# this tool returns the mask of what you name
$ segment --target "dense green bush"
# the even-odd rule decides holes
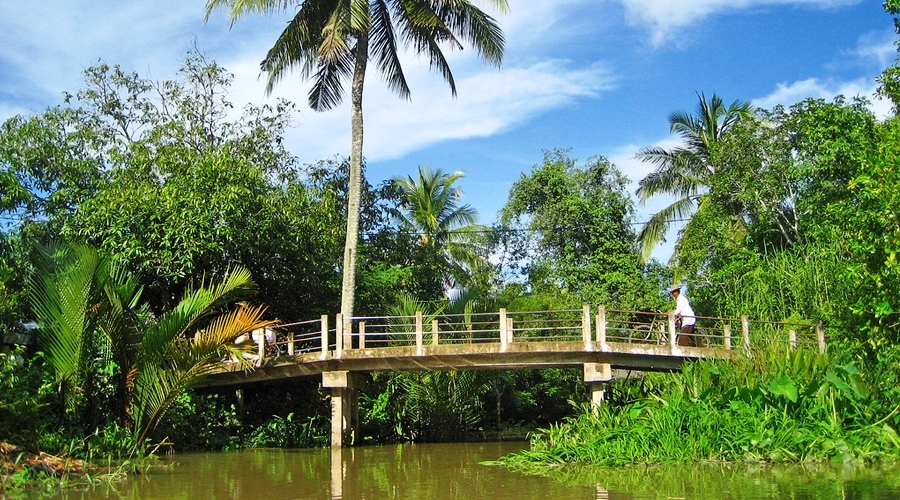
[[[785,352],[774,350],[754,352],[752,356],[732,361],[703,361],[685,366],[680,376],[646,373],[639,396],[620,405],[608,404],[549,427],[533,437],[531,450],[505,459],[508,464],[533,463],[585,463],[607,465],[674,463],[706,461],[875,461],[900,458],[900,440],[896,431],[900,424],[900,407],[892,407],[893,400],[853,364],[838,365],[825,356],[802,350]]]
[[[25,358],[25,348],[20,346],[6,353],[0,353],[0,442],[6,441],[18,443],[23,445],[35,443],[46,420],[46,405],[43,401],[51,388],[43,386],[42,362],[40,357]]]

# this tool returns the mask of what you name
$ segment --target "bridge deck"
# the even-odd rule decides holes
[[[698,318],[698,335],[708,347],[683,347],[675,344],[675,317],[652,312],[607,310],[601,305],[592,319],[589,306],[581,310],[516,313],[505,312],[424,318],[421,312],[411,317],[351,318],[346,321],[337,314],[335,329],[328,329],[328,318],[282,326],[277,337],[263,332],[254,337],[259,343],[256,369],[243,371],[235,363],[223,363],[218,372],[209,376],[201,386],[210,388],[248,385],[338,371],[365,372],[457,370],[498,370],[578,367],[592,363],[607,364],[616,369],[651,371],[677,371],[686,360],[712,357],[723,358],[741,355],[742,349],[732,349],[732,331],[739,332],[734,343],[744,348],[765,343],[781,342],[793,346],[812,344],[824,351],[824,334],[821,325],[752,321],[747,318]],[[276,356],[266,356],[267,347],[276,351]],[[640,318],[653,318],[649,323],[641,323]]]

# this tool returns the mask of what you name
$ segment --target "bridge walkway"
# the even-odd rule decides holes
[[[332,393],[332,446],[352,442],[358,423],[357,406],[358,390],[364,386],[366,373],[397,371],[470,370],[500,370],[578,367],[584,369],[584,380],[590,387],[592,405],[602,403],[605,385],[619,370],[644,371],[676,371],[687,361],[705,358],[725,358],[743,355],[752,348],[778,344],[794,348],[803,346],[825,352],[825,333],[821,323],[791,323],[741,318],[696,317],[695,339],[700,346],[679,346],[676,341],[676,321],[672,313],[618,310],[583,305],[582,309],[546,311],[511,312],[501,308],[498,312],[430,315],[419,312],[412,316],[359,317],[345,318],[337,314],[332,328],[327,314],[315,320],[280,325],[270,331],[253,333],[258,347],[255,356],[256,368],[250,371],[241,370],[236,363],[225,363],[203,383],[207,387],[242,387],[259,383],[301,377],[321,376],[323,387]]]

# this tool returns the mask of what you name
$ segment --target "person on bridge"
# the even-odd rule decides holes
[[[674,312],[676,320],[681,319],[681,330],[679,335],[677,335],[677,344],[680,346],[686,346],[693,345],[698,347],[702,346],[700,340],[693,335],[695,321],[696,321],[695,315],[686,296],[682,294],[680,285],[674,285],[668,290],[676,301],[676,308]]]

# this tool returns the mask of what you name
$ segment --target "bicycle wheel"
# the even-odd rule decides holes
[[[630,337],[629,341],[634,340],[640,342],[648,342],[654,334],[650,325],[643,324],[641,325],[637,325],[634,329],[630,331]]]
[[[709,347],[710,343],[710,338],[708,332],[704,329],[695,327],[693,334],[693,342],[696,347]]]
[[[665,345],[668,344],[668,335],[666,330],[665,327],[660,327],[657,332],[657,344],[661,345]]]

